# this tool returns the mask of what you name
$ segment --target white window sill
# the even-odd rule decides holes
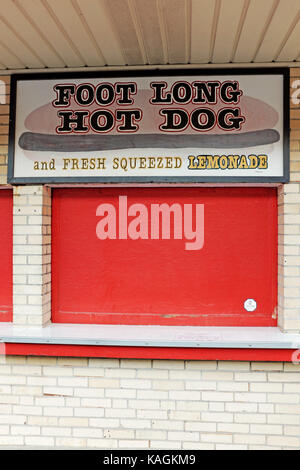
[[[155,325],[147,326],[123,325],[51,324],[44,327],[26,326],[19,326],[3,322],[0,326],[0,343],[14,343],[84,345],[107,346],[130,346],[188,348],[246,348],[269,349],[300,349],[300,334],[283,333],[276,327],[202,327],[180,326],[159,326]]]

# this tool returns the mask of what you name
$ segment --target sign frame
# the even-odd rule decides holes
[[[290,161],[289,153],[290,113],[290,73],[288,67],[274,67],[270,68],[260,67],[254,68],[218,68],[204,69],[200,68],[186,69],[170,69],[136,70],[68,72],[13,74],[11,79],[8,156],[8,171],[7,180],[9,184],[54,184],[83,183],[130,184],[175,184],[220,183],[289,183]],[[142,77],[157,78],[163,76],[178,76],[183,78],[188,75],[199,75],[203,76],[220,75],[283,75],[283,81],[283,172],[283,176],[200,176],[121,176],[109,177],[105,176],[51,177],[14,177],[15,157],[15,132],[17,93],[17,81],[32,80],[43,80],[97,78],[106,80],[110,78]]]

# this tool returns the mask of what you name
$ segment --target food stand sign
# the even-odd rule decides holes
[[[288,162],[289,80],[287,69],[244,69],[238,70],[228,69],[224,70],[205,71],[186,70],[184,75],[175,71],[114,73],[103,73],[16,75],[12,76],[12,96],[10,120],[9,159],[9,183],[56,183],[65,182],[140,183],[257,182],[287,182],[289,174]]]

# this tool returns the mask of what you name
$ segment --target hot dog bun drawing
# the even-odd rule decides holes
[[[191,126],[180,132],[162,132],[159,128],[163,121],[163,117],[158,113],[162,106],[157,106],[150,103],[152,94],[151,90],[139,90],[134,100],[134,105],[121,107],[124,109],[140,108],[143,112],[143,118],[138,122],[139,129],[137,133],[119,133],[116,126],[108,133],[99,134],[91,129],[86,133],[78,135],[74,134],[57,134],[56,129],[60,122],[57,114],[60,109],[55,107],[50,103],[44,105],[31,112],[25,119],[25,125],[26,131],[19,136],[19,146],[26,151],[49,151],[62,152],[115,150],[133,148],[243,148],[271,144],[280,140],[280,133],[274,128],[278,120],[278,112],[268,104],[260,100],[245,95],[241,96],[238,105],[232,104],[226,105],[226,107],[239,107],[241,115],[247,117],[239,130],[227,131],[217,126],[204,132],[199,132]],[[206,105],[216,113],[225,105],[220,100],[215,104]],[[200,105],[189,103],[184,105],[184,109],[190,113]],[[100,107],[114,113],[120,107],[115,102],[108,107]],[[71,98],[70,106],[64,109],[73,110],[78,109],[78,104]],[[87,108],[91,113],[99,108],[99,104],[93,104]],[[179,108],[179,104],[170,104],[168,108]]]

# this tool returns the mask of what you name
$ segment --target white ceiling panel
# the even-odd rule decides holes
[[[81,16],[81,12],[77,3],[73,0],[46,0],[46,2],[59,22],[63,27],[67,36],[68,36],[79,52],[85,63],[85,65],[92,66],[99,66],[106,65],[102,54],[90,30]]]
[[[0,41],[7,46],[10,50],[15,51],[15,53],[20,59],[24,65],[24,68],[42,68],[46,66],[42,59],[40,59],[35,50],[33,45],[27,44],[24,41],[15,29],[8,24],[6,18],[0,14]],[[0,55],[0,62],[4,61]]]
[[[144,64],[146,60],[146,54],[143,50],[143,45],[138,26],[134,21],[130,7],[130,3],[126,0],[104,0],[112,22],[116,36],[119,39],[120,49],[125,59],[125,64],[131,65]]]
[[[246,13],[245,19],[233,60],[235,62],[251,62],[253,59],[260,43],[261,38],[270,18],[276,7],[277,0],[251,0]]]
[[[52,10],[50,9],[45,1],[35,0],[18,0],[18,5],[29,12],[33,23],[38,27],[40,33],[47,37],[48,41],[56,52],[58,57],[60,57],[65,66],[74,67],[78,67],[83,66],[85,62],[76,49],[76,48],[67,35],[62,25],[56,21],[56,17],[52,14]]]
[[[14,70],[29,69],[55,69],[118,66],[173,65],[238,64],[266,64],[283,63],[293,65],[300,61],[300,0],[1,0],[0,21],[0,69]]]
[[[167,43],[167,47],[168,63],[173,64],[187,63],[189,60],[190,40],[189,21],[188,15],[189,11],[189,2],[186,0],[159,0],[158,4],[162,14]]]
[[[234,51],[235,41],[244,6],[244,0],[235,1],[237,0],[222,0],[217,24],[215,42],[213,51],[212,62],[219,63],[230,62]]]
[[[281,49],[282,45],[287,39],[287,35],[300,10],[300,0],[284,0],[279,3],[275,11],[269,26],[266,31],[265,35],[262,40],[262,42],[254,59],[255,62],[270,62],[276,59]]]
[[[0,56],[3,63],[1,67],[2,68],[14,68],[18,69],[20,68],[24,68],[24,64],[22,62],[13,52],[13,51],[9,50],[6,45],[0,42]]]
[[[34,48],[34,45],[38,45],[38,55],[46,66],[51,67],[64,67],[64,63],[56,52],[51,43],[38,26],[33,23],[30,12],[27,6],[23,13],[22,4],[20,10],[18,2],[9,0],[1,0],[1,11],[3,12],[2,17],[4,17],[7,22],[19,35],[26,44],[28,44]]]
[[[207,63],[210,61],[211,45],[214,17],[216,10],[216,4],[215,0],[192,0],[191,11],[191,63]]]
[[[150,64],[163,64],[167,62],[166,39],[162,34],[162,29],[160,24],[161,18],[160,18],[156,0],[149,0],[145,2],[145,0],[134,0],[132,4],[136,10],[137,19],[142,36],[143,43],[146,55],[146,61]]]
[[[117,36],[113,29],[112,23],[108,14],[107,7],[104,0],[77,0],[78,5],[102,53],[106,64],[115,65],[124,65],[125,62]]]
[[[299,14],[298,16],[297,22],[295,25],[290,35],[276,58],[277,61],[291,61],[296,59],[299,60],[300,50],[300,23]]]

